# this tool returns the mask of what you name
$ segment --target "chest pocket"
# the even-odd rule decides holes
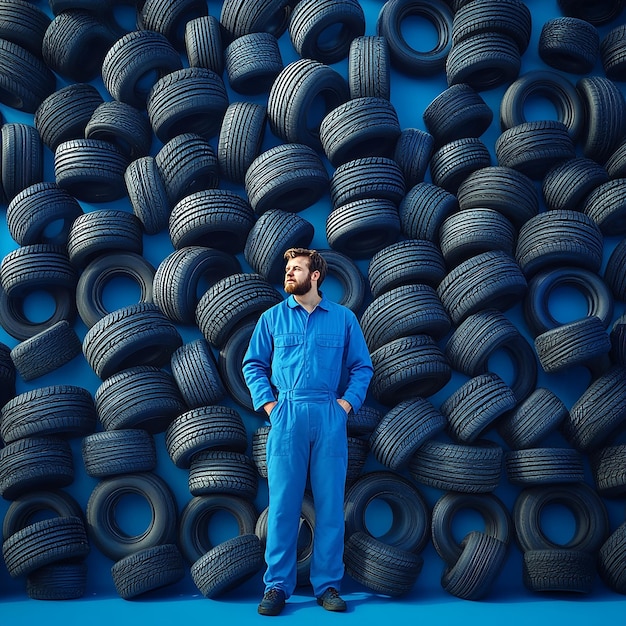
[[[274,336],[274,351],[273,368],[286,368],[301,367],[304,356],[302,348],[304,340],[303,335],[286,333]]]
[[[316,336],[316,351],[319,367],[333,371],[338,371],[341,367],[343,358],[344,338],[342,335],[332,334],[320,334]]]

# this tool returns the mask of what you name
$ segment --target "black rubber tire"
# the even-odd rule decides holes
[[[52,70],[39,58],[17,44],[0,38],[0,101],[10,107],[26,113],[35,113],[44,100],[54,92],[56,87],[56,77]]]
[[[626,366],[626,314],[625,314],[616,319],[610,331],[611,347],[610,357],[616,365]]]
[[[12,123],[3,123],[1,130],[1,148],[0,157],[2,161],[2,169],[0,174],[4,196],[9,202],[18,194],[27,188],[37,183],[43,182],[44,176],[44,162],[43,143],[38,131],[35,127],[25,123],[16,122]]]
[[[28,245],[39,243],[66,244],[71,226],[75,219],[84,213],[78,201],[70,194],[52,182],[40,182],[27,187],[14,196],[7,206],[6,215],[6,221],[9,233],[14,240],[20,245]],[[57,226],[48,234],[46,229],[53,224]]]
[[[610,178],[623,178],[626,174],[626,161],[625,157],[626,147],[626,140],[622,140],[608,158],[604,165],[604,167]]]
[[[240,184],[244,184],[246,171],[254,160],[261,152],[267,121],[267,109],[265,105],[247,101],[231,102],[226,110],[223,117],[217,144],[217,155],[220,175],[230,181]]]
[[[113,254],[103,254],[91,261],[80,274],[76,288],[77,310],[83,322],[89,329],[111,311],[106,306],[104,300],[104,294],[108,284],[112,281],[120,278],[127,279],[137,286],[139,294],[137,302],[148,303],[153,302],[153,281],[156,269],[142,255],[132,252],[118,252]]]
[[[470,445],[457,443],[443,439],[433,438],[423,443],[416,451],[409,463],[408,470],[413,479],[421,484],[448,491],[477,494],[493,492],[499,485],[502,472],[503,450],[500,446],[484,439]]]
[[[567,414],[568,409],[561,399],[550,389],[543,387],[538,387],[524,399],[520,401],[516,407],[499,421],[497,428],[499,434],[511,450],[516,450],[536,447],[545,440],[548,435],[557,430]]]
[[[153,235],[167,229],[169,221],[170,206],[166,188],[153,156],[142,156],[130,162],[124,173],[125,185],[134,215],[138,218],[146,234]]]
[[[101,479],[124,474],[132,474],[152,471],[156,469],[157,459],[155,440],[148,431],[138,428],[123,428],[125,429],[95,432],[84,437],[81,443],[81,454],[86,473],[93,478]]]
[[[518,228],[529,219],[539,213],[539,195],[533,181],[523,173],[511,168],[499,166],[492,166],[472,172],[459,187],[457,191],[458,206],[462,210],[470,208],[491,208],[501,213],[506,217]]]
[[[456,541],[453,531],[453,525],[455,517],[462,510],[472,510],[478,513],[484,520],[484,533],[497,539],[507,546],[510,541],[513,529],[511,517],[506,507],[500,498],[493,494],[468,494],[453,492],[448,492],[439,497],[432,508],[432,540],[434,548],[442,559],[451,567],[461,558],[464,546]]]
[[[178,530],[178,544],[183,555],[190,564],[194,563],[207,552],[215,547],[209,536],[209,530],[211,526],[213,516],[222,513],[229,514],[237,524],[238,535],[254,534],[257,520],[259,515],[253,503],[246,499],[230,495],[214,494],[203,496],[197,496],[188,501],[181,512]]]
[[[227,253],[236,254],[243,251],[247,237],[254,223],[254,212],[248,201],[234,192],[224,189],[205,189],[186,196],[174,206],[169,218],[169,232],[174,248],[179,249],[187,246],[198,245],[217,249]]]
[[[44,567],[57,562],[83,558],[89,553],[90,547],[83,520],[74,516],[55,517],[33,523],[18,531],[2,542],[2,553],[6,567],[11,577],[16,578],[30,574]]]
[[[444,430],[447,423],[444,415],[427,400],[420,398],[416,398],[401,401],[387,412],[378,423],[368,440],[370,449],[376,459],[384,466],[396,472],[406,467],[416,450],[426,441]]]
[[[348,81],[351,98],[370,97],[390,98],[390,58],[389,49],[385,38],[375,35],[363,35],[352,38],[348,52]]]
[[[44,144],[54,151],[61,142],[84,137],[85,128],[91,117],[98,106],[103,103],[103,97],[94,85],[87,83],[71,83],[55,91],[45,98],[34,113],[33,123],[39,132]]]
[[[407,239],[388,246],[373,255],[369,261],[367,275],[372,296],[376,298],[392,289],[405,285],[416,284],[424,284],[436,288],[446,274],[446,268],[440,249],[435,243],[425,240]]]
[[[593,554],[585,550],[563,549],[529,550],[523,553],[522,578],[524,586],[531,592],[552,593],[559,592],[589,594],[593,588],[596,570]]]
[[[0,451],[0,495],[6,500],[12,500],[30,491],[35,490],[66,487],[74,481],[75,471],[71,448],[68,441],[57,436],[32,436],[17,440],[6,445]]]
[[[94,395],[95,406],[100,421],[105,430],[117,430],[131,428],[141,428],[152,434],[164,432],[172,421],[186,409],[172,374],[167,370],[145,365],[128,368],[111,375],[96,388]]]
[[[310,585],[310,566],[312,557],[316,522],[315,511],[312,495],[309,491],[305,491],[302,501],[298,532],[298,538],[296,560],[296,586],[300,587]],[[260,512],[255,528],[255,533],[259,538],[263,547],[265,546],[267,535],[268,506]]]
[[[43,59],[49,68],[64,78],[77,82],[89,82],[99,76],[103,61],[107,52],[115,42],[117,34],[90,11],[68,9],[55,16],[46,30],[42,43],[41,51]]]
[[[236,410],[226,406],[213,405],[200,407],[182,412],[173,419],[168,426],[165,433],[165,444],[169,457],[177,467],[188,469],[195,453],[207,450],[229,450],[235,452],[245,452],[248,444],[245,426],[242,417]]]
[[[384,544],[413,553],[420,553],[426,546],[430,538],[430,512],[424,497],[416,486],[407,479],[396,473],[378,470],[361,475],[346,491],[344,508],[347,538],[356,532],[365,532]],[[392,515],[391,525],[383,534],[375,535],[368,529],[366,514],[367,507],[376,500],[381,501],[388,505]]]
[[[105,556],[116,561],[139,551],[159,545],[174,542],[176,538],[177,510],[175,500],[170,487],[159,475],[150,472],[109,477],[96,483],[89,497],[86,507],[86,517],[89,536],[95,545]],[[129,495],[143,498],[150,505],[151,519],[146,529],[134,535],[126,532],[119,526],[116,517],[116,509],[122,500]]]
[[[596,451],[590,455],[590,463],[595,485],[597,490],[601,496],[613,498],[618,497],[626,492],[626,468],[623,462],[624,454],[626,451],[626,445],[622,444],[616,444],[614,445],[608,445]]]
[[[518,77],[521,67],[521,55],[516,41],[507,35],[493,32],[482,32],[470,36],[457,43],[452,45],[446,60],[445,69],[447,83],[449,87],[457,84],[464,83],[479,91],[489,90],[504,85],[508,85]]]
[[[502,97],[499,108],[500,126],[502,131],[528,121],[525,112],[525,108],[528,102],[538,98],[544,98],[553,105],[556,115],[556,119],[566,126],[570,135],[574,141],[580,136],[585,120],[585,114],[580,97],[573,83],[557,72],[549,70],[533,70],[525,73],[508,86]]]
[[[371,385],[371,393],[377,401],[386,406],[394,406],[400,401],[418,396],[428,397],[443,388],[451,378],[451,369],[443,353],[434,340],[429,335],[415,335],[394,340],[377,349],[371,354],[374,370]]]
[[[623,301],[626,300],[626,244],[625,240],[620,240],[610,254],[605,267],[603,275],[604,282],[608,285],[615,298]]]
[[[600,184],[592,190],[586,198],[582,206],[582,211],[596,223],[604,235],[608,237],[617,236],[622,236],[626,234],[626,178],[618,178]]]
[[[459,208],[456,196],[432,183],[425,181],[417,184],[408,191],[398,207],[402,234],[410,239],[427,240],[438,244],[439,238],[439,230],[444,220]]]
[[[524,488],[518,495],[513,506],[512,514],[517,542],[522,551],[562,549],[579,550],[591,553],[595,552],[607,538],[609,533],[609,521],[605,505],[594,489],[582,481],[577,484],[544,485]],[[545,506],[559,504],[569,509],[574,516],[576,527],[572,537],[561,544],[549,538],[544,532],[541,521],[541,513]]]
[[[507,451],[504,458],[506,475],[508,480],[511,484],[524,486],[554,484],[578,483],[585,481],[585,469],[583,455],[576,450],[569,448],[545,447],[541,448],[530,448],[521,450]]]
[[[5,444],[14,442],[20,439],[35,436],[39,437],[51,435],[74,437],[88,434],[94,431],[97,424],[97,416],[92,395],[86,388],[72,385],[51,385],[24,391],[7,401],[0,410],[0,435]]]
[[[375,593],[397,598],[407,595],[414,586],[422,570],[424,561],[421,555],[396,548],[386,544],[364,532],[357,532],[350,535],[345,542],[344,559],[346,573],[352,578]]]
[[[10,354],[17,372],[23,380],[30,381],[52,372],[73,360],[77,356],[82,354],[82,343],[77,333],[67,320],[62,320],[14,346]]]
[[[551,329],[535,337],[534,343],[536,352],[543,370],[548,373],[560,371],[580,365],[587,366],[592,372],[604,360],[608,360],[608,355],[611,349],[611,340],[602,320],[595,316],[586,316],[580,319],[565,323],[556,328]]]
[[[530,278],[546,268],[573,266],[595,272],[599,271],[602,261],[603,239],[602,232],[595,222],[588,216],[572,209],[545,211],[527,221],[519,230],[515,253],[515,258],[525,276]]]
[[[10,347],[0,341],[0,407],[3,407],[7,402],[15,397],[16,393],[16,370],[10,356]],[[2,423],[0,416],[0,428]]]
[[[277,209],[292,212],[299,212],[315,204],[328,191],[329,175],[323,162],[314,149],[307,145],[295,143],[284,143],[263,152],[253,160],[246,172],[244,185],[248,199],[256,214],[261,215],[269,209]]]
[[[194,454],[189,467],[188,484],[190,493],[195,496],[209,495],[217,493],[228,494],[242,497],[253,501],[256,497],[258,485],[258,475],[253,461],[247,454],[225,450],[207,450]]]
[[[494,537],[479,531],[470,531],[461,542],[462,552],[458,560],[450,567],[446,567],[441,579],[442,589],[454,596],[466,600],[479,600],[488,595],[493,585],[503,569],[507,553],[507,544]]]
[[[240,406],[250,411],[254,411],[253,402],[242,371],[242,363],[256,323],[254,318],[233,328],[225,343],[219,352],[217,363],[219,373],[229,396]]]
[[[213,71],[221,76],[224,70],[222,31],[220,20],[216,16],[208,15],[190,19],[185,26],[184,35],[185,50],[190,67],[204,67]]]
[[[543,178],[547,169],[561,162],[577,157],[574,142],[566,125],[556,119],[523,122],[505,130],[497,137],[495,144],[495,152],[498,166],[514,168],[534,180],[539,180]]]
[[[256,318],[264,311],[274,305],[283,301],[281,294],[258,274],[252,273],[240,273],[224,278],[208,289],[199,301],[196,310],[196,322],[203,335],[212,346],[218,349],[222,348],[231,332],[239,325]]]
[[[259,572],[263,567],[264,563],[261,542],[255,534],[249,533],[222,542],[201,556],[191,567],[191,576],[194,582],[204,597],[213,599],[237,587]]]
[[[595,26],[600,26],[609,23],[620,16],[624,7],[622,0],[606,0],[602,2],[589,4],[584,0],[557,0],[557,4],[562,13],[567,16],[575,17],[586,20]]]
[[[85,595],[87,587],[87,564],[82,560],[75,562],[70,560],[57,562],[37,569],[26,576],[26,593],[30,599],[41,600],[68,600],[81,598]]]
[[[453,13],[449,6],[441,0],[428,1],[418,0],[392,0],[383,4],[379,12],[376,24],[376,34],[386,39],[389,49],[391,64],[400,71],[413,76],[431,76],[444,69],[446,61],[452,45],[452,35]],[[423,51],[414,49],[406,40],[403,34],[402,25],[405,20],[414,16],[423,19],[431,23],[437,33],[437,43],[429,50]]]
[[[560,326],[561,322],[554,317],[549,306],[552,293],[560,287],[566,286],[574,288],[584,296],[588,304],[587,314],[595,316],[602,320],[607,329],[613,317],[614,303],[612,292],[601,278],[594,272],[583,268],[566,266],[549,268],[536,274],[529,280],[527,293],[523,305],[523,314],[527,325],[531,333],[535,337],[549,330]]]
[[[400,236],[401,226],[398,209],[392,201],[383,199],[368,198],[351,202],[333,209],[329,214],[326,220],[326,237],[331,248],[353,259],[367,258],[386,247],[396,242]]]
[[[299,59],[286,65],[274,81],[269,93],[267,103],[267,113],[270,129],[275,136],[286,142],[305,144],[317,150],[322,148],[319,135],[320,125],[327,114],[349,99],[349,87],[344,77],[329,66],[311,59]],[[321,112],[313,107],[314,102],[324,102]]]
[[[46,12],[31,3],[24,0],[13,0],[4,4],[0,7],[0,38],[14,43],[24,48],[37,57],[42,57],[42,44],[46,31],[52,20]]]
[[[592,381],[572,406],[567,416],[561,425],[563,434],[570,444],[580,451],[588,453],[607,445],[616,431],[622,431],[626,422],[626,367],[615,365]],[[594,416],[594,420],[589,420],[585,417],[590,414]]]
[[[285,32],[288,26],[294,3],[292,0],[234,0],[224,0],[220,14],[220,21],[229,38],[233,39],[252,32],[269,32],[278,38]]]
[[[600,59],[604,70],[604,74],[610,79],[615,81],[619,81],[623,80],[625,76],[624,59],[624,47],[623,43],[624,31],[623,25],[617,25],[611,29],[601,38],[599,48]]]
[[[150,123],[144,113],[138,109],[126,103],[113,100],[101,103],[94,111],[85,128],[84,134],[85,138],[100,139],[111,143],[121,149],[130,161],[143,157],[149,154],[152,142]]]
[[[148,116],[155,135],[164,143],[183,133],[195,133],[209,139],[218,134],[223,116],[229,104],[228,95],[222,78],[210,69],[199,67],[188,67],[173,71],[159,79],[150,90],[146,102]]]
[[[368,348],[372,352],[393,340],[411,335],[426,334],[437,340],[443,338],[451,328],[451,321],[434,288],[424,284],[410,284],[391,289],[375,299],[367,306],[360,319],[360,323]]]
[[[401,130],[400,136],[397,139],[393,155],[393,159],[398,163],[403,173],[405,181],[405,188],[408,190],[420,183],[424,181],[434,146],[435,141],[432,135],[429,133],[417,128],[406,128]]]
[[[562,210],[566,209],[581,210],[588,195],[597,187],[609,181],[610,176],[606,168],[587,157],[577,157],[559,164],[549,169],[542,181],[542,194],[548,210]]]
[[[449,87],[436,96],[425,108],[422,116],[426,129],[434,137],[437,149],[450,142],[468,137],[480,137],[489,127],[493,119],[493,112],[479,93],[471,85],[460,83]]]
[[[500,350],[506,353],[512,363],[514,375],[509,385],[519,403],[535,390],[537,379],[537,360],[532,346],[513,323],[501,312],[494,309],[485,309],[469,316],[457,326],[448,339],[445,348],[445,354],[453,369],[471,377],[486,373],[490,370],[489,358]]]
[[[579,79],[576,84],[586,111],[586,124],[580,139],[582,146],[583,155],[600,163],[604,163],[620,143],[626,134],[626,99],[616,84],[605,76],[585,76]]]
[[[626,581],[624,577],[624,564],[626,561],[626,522],[621,524],[614,530],[600,547],[598,554],[598,560],[597,564],[598,572],[603,581],[611,589],[622,594],[626,594]]]
[[[118,595],[125,600],[129,600],[155,590],[160,590],[168,586],[173,585],[185,577],[186,569],[183,558],[177,546],[171,543],[167,543],[137,551],[116,561],[111,568],[111,576]]]
[[[437,292],[453,323],[457,325],[470,315],[486,308],[493,308],[504,312],[522,300],[527,290],[527,281],[519,266],[514,259],[503,251],[494,250],[478,254],[461,263],[448,272],[437,288]],[[469,285],[473,286],[471,295],[466,292]]]
[[[375,407],[364,403],[357,413],[350,412],[348,416],[347,428],[349,437],[362,437],[369,438],[382,418],[384,413]]]
[[[163,34],[147,30],[136,30],[125,34],[110,47],[102,62],[102,78],[105,87],[114,99],[124,102],[139,109],[144,109],[151,87],[163,76],[182,68],[182,59],[176,50]],[[144,80],[147,75],[150,80]]]
[[[155,158],[155,164],[163,182],[170,206],[174,207],[178,202],[195,193],[217,188],[219,183],[217,156],[213,147],[207,138],[195,132],[183,132],[167,141],[157,152]]]
[[[334,108],[322,120],[319,129],[319,136],[323,150],[331,164],[335,167],[352,160],[365,157],[376,156],[390,157],[393,153],[397,141],[401,133],[401,129],[396,109],[388,99],[373,97],[363,97],[350,100]]]
[[[329,249],[318,250],[322,255],[327,263],[327,275],[337,280],[341,289],[341,295],[336,298],[337,302],[348,308],[358,315],[360,314],[367,290],[367,286],[365,278],[363,274],[355,262],[349,257],[340,252]]]
[[[3,519],[2,532],[3,541],[22,529],[40,519],[42,515],[48,517],[76,517],[82,520],[84,516],[81,506],[69,492],[59,489],[47,489],[30,491],[14,499],[7,508]]]
[[[184,49],[184,30],[187,23],[191,20],[208,16],[208,8],[204,0],[146,0],[138,3],[137,14],[137,24],[140,29],[161,33],[171,42],[175,49],[180,50]]]
[[[597,28],[586,20],[569,16],[561,16],[546,21],[542,26],[537,46],[538,55],[544,63],[558,70],[578,74],[586,74],[592,71],[599,56],[600,48],[600,36]]]
[[[153,300],[172,321],[185,325],[193,325],[195,312],[201,289],[213,284],[222,278],[241,271],[240,263],[235,256],[218,250],[201,246],[187,246],[174,251],[165,257],[156,269],[152,285],[153,293]]]
[[[158,367],[166,364],[174,351],[182,345],[182,339],[176,327],[154,303],[136,303],[122,308],[107,314],[88,330],[83,340],[83,352],[89,364],[96,374],[103,380],[124,369],[140,365],[154,366]]]
[[[185,402],[190,409],[218,403],[225,396],[226,392],[219,374],[215,357],[206,339],[197,339],[181,345],[172,355],[170,362],[171,371]]]
[[[54,174],[57,185],[61,188],[66,190],[79,200],[92,203],[102,203],[118,200],[126,195],[126,187],[124,179],[124,174],[128,164],[127,156],[117,147],[106,141],[95,139],[78,139],[62,142],[56,149],[54,155]]]
[[[72,265],[78,268],[83,268],[90,262],[102,253],[112,253],[124,251],[140,254],[143,252],[143,233],[141,221],[133,214],[125,210],[109,209],[101,209],[97,211],[89,211],[77,217],[72,224],[68,235],[67,250]]]

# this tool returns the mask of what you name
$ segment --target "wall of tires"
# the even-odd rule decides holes
[[[91,595],[157,599],[172,594],[215,598],[234,593],[262,575],[267,499],[264,446],[269,426],[251,406],[239,365],[259,313],[282,300],[282,252],[289,246],[323,249],[331,271],[324,289],[358,315],[376,368],[366,405],[348,419],[349,467],[346,489],[346,582],[354,588],[394,598],[453,596],[465,600],[519,596],[594,597],[626,594],[626,240],[626,14],[622,2],[489,0],[207,0],[4,0],[0,2],[1,222],[0,231],[0,512],[3,518],[0,581],[6,597],[71,600]],[[307,492],[303,505],[297,581],[305,588],[315,526],[315,505]]]

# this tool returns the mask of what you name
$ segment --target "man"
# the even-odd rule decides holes
[[[264,409],[271,424],[266,447],[269,500],[265,557],[267,568],[264,576],[265,592],[257,611],[264,615],[279,615],[296,585],[297,561],[297,542],[302,501],[308,473],[315,505],[316,517],[313,554],[310,569],[310,579],[318,604],[331,611],[345,611],[346,605],[338,592],[344,572],[343,558],[344,538],[344,496],[347,462],[347,416],[350,411],[358,411],[365,397],[373,371],[370,355],[356,316],[348,308],[328,300],[319,289],[327,273],[327,263],[317,251],[293,247],[285,253],[286,264],[284,286],[289,298],[260,315],[243,360],[243,373],[256,410]]]

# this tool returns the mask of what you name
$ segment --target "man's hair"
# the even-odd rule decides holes
[[[308,265],[310,272],[319,271],[320,276],[317,282],[318,289],[322,283],[327,273],[327,263],[320,253],[316,250],[304,248],[289,248],[284,254],[284,259],[286,260],[298,257],[306,257],[308,260]]]

